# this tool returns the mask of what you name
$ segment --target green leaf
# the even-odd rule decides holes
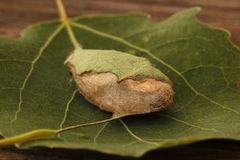
[[[119,81],[120,81],[127,78],[138,79],[149,77],[169,82],[169,78],[160,71],[152,66],[152,64],[145,58],[134,56],[123,52],[112,50],[103,50],[83,49],[77,48],[79,49],[74,50],[73,55],[69,56],[65,63],[69,63],[75,66],[76,72],[76,74],[80,75],[86,72],[94,71],[95,72],[109,72],[113,73],[117,76]]]
[[[170,147],[212,138],[222,138],[240,140],[240,90],[239,86],[240,80],[240,50],[229,41],[229,32],[209,27],[199,22],[196,17],[200,8],[193,8],[178,13],[159,23],[151,23],[144,14],[126,14],[113,16],[85,17],[74,18],[71,23],[76,37],[84,49],[112,49],[147,58],[158,68],[172,80],[175,93],[174,102],[166,111],[139,116],[128,117],[98,125],[81,128],[62,133],[56,138],[30,141],[17,146],[23,148],[39,146],[74,149],[89,149],[111,154],[115,154],[127,156],[140,156],[153,149]],[[41,128],[58,129],[76,125],[110,118],[110,114],[100,110],[89,103],[75,91],[75,85],[63,63],[74,48],[62,23],[58,21],[53,21],[32,26],[24,31],[19,39],[12,41],[4,39],[0,39],[0,131],[3,136],[8,137]]]

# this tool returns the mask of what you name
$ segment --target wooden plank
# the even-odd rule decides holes
[[[68,9],[69,14],[73,16],[78,15],[85,14],[108,13],[118,13],[130,11],[141,11],[146,12],[152,15],[152,20],[160,20],[165,18],[169,16],[178,11],[188,8],[192,6],[199,6],[203,8],[203,10],[198,17],[203,21],[215,26],[226,28],[232,32],[232,40],[240,46],[240,1],[238,0],[192,0],[137,0],[139,1],[131,0],[80,0],[69,0],[64,2]],[[58,18],[57,11],[56,12],[54,1],[44,0],[0,0],[0,34],[12,38],[18,36],[18,34],[22,29],[31,24],[36,22]]]

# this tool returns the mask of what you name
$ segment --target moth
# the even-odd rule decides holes
[[[97,106],[102,110],[113,113],[113,116],[131,115],[138,114],[142,114],[159,111],[164,109],[172,103],[174,92],[172,88],[172,83],[166,75],[156,68],[146,59],[142,57],[139,57],[122,52],[113,50],[89,50],[78,48],[66,59],[65,64],[69,69],[76,83],[79,93],[85,97],[89,102]]]

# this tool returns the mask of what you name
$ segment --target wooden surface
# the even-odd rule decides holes
[[[71,16],[85,14],[108,13],[118,13],[130,11],[143,11],[151,14],[153,20],[161,20],[180,10],[194,6],[201,6],[203,10],[198,17],[205,22],[212,25],[225,28],[231,31],[232,35],[232,40],[240,47],[240,0],[64,0],[68,11]],[[0,0],[0,34],[10,38],[14,38],[18,36],[20,31],[27,26],[35,22],[46,20],[54,19],[58,18],[56,8],[53,0]],[[240,142],[226,141],[210,141],[202,142],[191,145],[184,146],[150,152],[140,159],[144,159],[185,160],[240,160]],[[122,159],[121,157],[115,156],[107,156],[101,153],[86,151],[76,151],[39,149],[23,151],[17,150],[14,148],[5,148],[0,150],[0,160],[10,159],[13,160],[51,160],[86,159]]]
[[[146,12],[152,15],[152,20],[160,20],[165,18],[169,16],[178,11],[194,6],[200,6],[204,10],[200,13],[199,18],[203,21],[215,26],[222,27],[226,28],[232,32],[232,38],[234,42],[240,45],[240,0],[64,0],[65,4],[67,8],[68,12],[71,16],[85,14],[108,13],[118,13],[130,11],[141,11]],[[16,37],[21,30],[32,23],[51,19],[58,18],[54,0],[0,0],[0,34],[9,37]]]

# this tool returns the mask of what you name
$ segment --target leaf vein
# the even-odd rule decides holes
[[[94,138],[94,143],[97,144],[97,139],[103,131],[107,126],[109,123],[109,122],[105,123],[104,124],[97,133]]]
[[[238,115],[240,114],[239,112],[231,108],[225,106],[217,102],[200,92],[196,90],[182,74],[172,66],[166,62],[159,58],[153,54],[148,50],[140,47],[129,42],[124,39],[106,33],[95,29],[85,25],[79,23],[73,22],[71,22],[71,25],[76,26],[74,27],[80,28],[93,33],[101,36],[107,38],[114,40],[132,48],[144,53],[148,55],[153,59],[159,62],[174,72],[180,77],[182,78],[182,79],[186,84],[195,94],[200,96],[212,103],[220,107],[225,110],[227,110],[234,113]]]
[[[60,33],[63,28],[63,25],[60,25],[50,36],[44,44],[40,49],[37,55],[33,60],[31,63],[30,69],[25,78],[19,91],[19,101],[17,110],[14,115],[14,118],[11,120],[10,125],[10,129],[12,133],[13,131],[13,126],[15,122],[17,119],[18,115],[21,110],[22,105],[23,101],[22,97],[23,91],[24,90],[27,83],[34,69],[34,67],[35,63],[39,60],[43,52],[49,45],[56,36],[57,35]]]
[[[11,87],[1,87],[0,90],[19,90],[21,88]]]
[[[183,74],[184,74],[193,70],[199,69],[202,68],[209,68],[224,69],[237,69],[235,68],[240,69],[240,66],[224,66],[210,65],[201,65],[203,64],[196,66],[185,70],[180,73]]]
[[[119,119],[120,122],[124,127],[129,134],[131,136],[135,139],[141,142],[148,144],[154,145],[158,145],[158,143],[153,142],[145,140],[133,133],[127,125],[123,120]]]
[[[11,59],[0,59],[0,62],[13,62],[26,63],[33,63],[30,61],[23,60]]]
[[[177,118],[170,115],[158,113],[159,115],[169,118],[173,120],[184,124],[191,127],[197,128],[201,130],[209,131],[214,132],[219,132],[217,133],[221,132],[214,128],[208,128],[199,126],[188,122]]]
[[[64,113],[63,119],[60,124],[60,129],[62,129],[64,124],[66,120],[69,109],[71,103],[75,97],[77,93],[77,89],[76,91],[75,89],[71,96],[66,105]]]

